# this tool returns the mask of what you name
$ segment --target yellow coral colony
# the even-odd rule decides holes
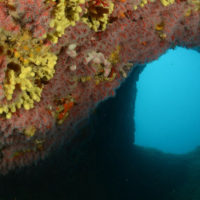
[[[49,48],[43,45],[41,40],[33,38],[29,32],[24,32],[18,35],[10,34],[8,32],[1,30],[0,33],[1,37],[0,40],[0,44],[3,48],[7,59],[7,68],[5,72],[5,78],[3,82],[4,95],[8,102],[0,106],[0,114],[4,113],[7,119],[11,118],[12,114],[18,109],[22,107],[27,110],[28,110],[34,107],[34,101],[39,102],[40,100],[43,84],[46,80],[46,82],[52,78],[55,71],[54,68],[57,58],[53,53],[49,52]]]
[[[191,10],[195,11],[200,12],[200,0],[187,0],[188,4],[191,5]]]
[[[160,0],[163,6],[168,6],[174,3],[176,1],[174,0]]]
[[[52,18],[49,25],[50,25],[51,30],[40,38],[34,38],[31,33],[24,29],[17,35],[6,31],[0,28],[0,46],[3,50],[3,55],[6,55],[7,67],[5,71],[5,78],[2,83],[4,95],[2,98],[7,99],[0,106],[0,114],[8,119],[12,118],[12,113],[15,113],[17,109],[23,108],[28,110],[34,107],[34,102],[39,102],[44,84],[48,82],[53,76],[55,72],[54,68],[57,61],[57,56],[50,51],[50,47],[43,44],[43,39],[47,39],[54,43],[58,43],[58,38],[62,36],[66,28],[70,26],[75,26],[77,21],[82,21],[90,26],[94,31],[105,30],[108,22],[108,16],[112,13],[114,6],[113,2],[108,3],[108,7],[104,8],[103,6],[95,11],[87,8],[85,14],[80,18],[80,14],[82,11],[80,4],[85,3],[85,0],[51,0],[51,1],[55,2],[54,8],[52,12]],[[50,0],[44,1],[47,5],[50,1]],[[102,12],[95,15],[96,11]]]
[[[75,26],[76,22],[80,20],[80,16],[79,16],[82,11],[82,9],[79,4],[82,4],[86,1],[84,0],[67,0],[69,1],[64,0],[60,0],[55,9],[53,12],[53,18],[50,23],[50,27],[54,29],[54,31],[53,32],[48,34],[47,36],[53,43],[57,43],[58,39],[58,37],[60,37],[64,34],[64,30],[68,27],[71,26]],[[52,0],[55,1],[57,0]]]
[[[27,138],[30,138],[34,136],[36,131],[36,128],[33,126],[29,126],[25,128],[27,129],[24,130],[24,134],[25,134]]]
[[[27,110],[28,110],[34,107],[34,102],[39,102],[40,100],[43,87],[43,84],[49,81],[53,76],[55,72],[54,67],[56,63],[57,59],[56,55],[50,52],[50,48],[44,45],[42,40],[33,37],[28,31],[24,31],[17,35],[11,34],[3,30],[0,30],[0,44],[7,59],[7,68],[5,72],[5,79],[3,83],[4,96],[7,100],[5,104],[0,105],[0,114],[4,114],[7,119],[10,119],[13,113],[18,109],[22,107]],[[50,22],[50,26],[52,29],[50,33],[46,34],[42,37],[43,39],[47,38],[54,43],[57,43],[59,37],[61,37],[64,33],[65,28],[69,26],[74,26],[76,21],[80,20],[79,14],[82,10],[79,4],[84,3],[84,0],[68,0],[70,1],[62,0],[59,1],[53,0],[56,5],[52,12],[53,19]],[[48,5],[49,0],[45,1]]]

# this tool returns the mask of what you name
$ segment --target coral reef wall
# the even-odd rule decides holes
[[[132,68],[138,64],[143,64],[156,59],[168,49],[178,45],[188,47],[200,46],[200,0],[88,0],[31,0],[27,1],[21,0],[0,0],[0,172],[4,174],[13,169],[33,163],[44,157],[55,147],[63,141],[69,141],[75,133],[75,129],[81,120],[87,117],[99,102],[115,94],[115,90],[126,77]]]

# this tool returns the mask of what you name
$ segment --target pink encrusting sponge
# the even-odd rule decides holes
[[[0,0],[0,173],[4,174],[15,168],[31,164],[48,155],[50,151],[64,140],[70,140],[74,134],[74,130],[81,120],[87,117],[91,110],[101,101],[110,96],[114,95],[116,89],[134,66],[156,59],[168,49],[173,48],[177,45],[188,47],[200,46],[200,0],[194,0],[63,0]]]

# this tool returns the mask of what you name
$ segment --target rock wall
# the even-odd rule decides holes
[[[173,48],[177,45],[189,47],[199,46],[200,42],[200,6],[199,1],[193,0],[114,0],[58,0],[31,0],[27,2],[23,0],[15,0],[11,1],[0,1],[0,123],[0,154],[0,173],[6,173],[10,170],[36,162],[40,159],[44,159],[53,149],[64,141],[70,141],[75,134],[78,123],[85,119],[98,103],[110,96],[115,95],[115,90],[127,76],[131,69],[138,64],[144,64],[157,58],[169,48]]]

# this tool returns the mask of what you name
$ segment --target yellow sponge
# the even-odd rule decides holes
[[[49,33],[47,36],[53,43],[57,43],[59,37],[61,37],[64,33],[65,29],[70,26],[75,26],[76,22],[80,20],[79,14],[82,12],[82,8],[78,5],[86,2],[83,0],[67,0],[69,1],[63,0],[59,0],[59,2],[56,6],[56,7],[53,11],[53,18],[50,22],[50,27],[54,29],[53,32]]]
[[[174,3],[176,1],[174,0],[160,0],[163,5],[164,6],[168,6]]]
[[[49,81],[53,76],[55,72],[54,67],[57,60],[57,56],[50,52],[49,47],[44,46],[40,40],[32,37],[30,33],[25,31],[18,35],[10,34],[4,30],[0,30],[0,35],[2,36],[0,39],[0,44],[5,50],[5,52],[9,52],[9,55],[7,55],[7,62],[8,60],[7,68],[5,72],[5,79],[3,83],[4,95],[8,102],[0,105],[0,114],[4,114],[7,119],[10,119],[13,113],[18,109],[22,107],[26,110],[28,110],[34,107],[34,102],[39,102],[41,95],[43,87],[43,82]],[[13,46],[10,45],[11,42]]]

